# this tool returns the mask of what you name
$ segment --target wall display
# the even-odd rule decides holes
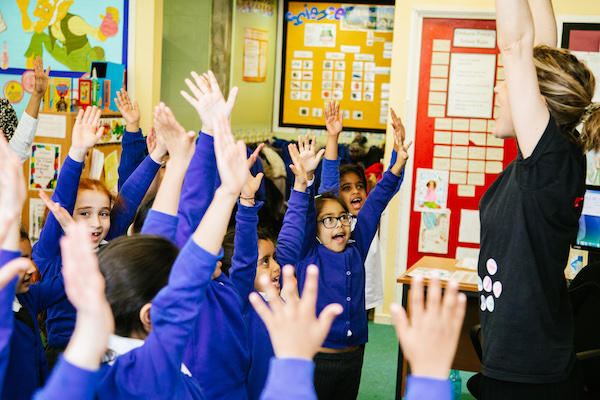
[[[268,40],[268,33],[269,32],[246,27],[244,28],[245,34],[244,38],[243,79],[244,81],[255,82],[265,82],[267,74]]]
[[[59,145],[33,143],[30,159],[29,190],[54,190],[57,182],[60,165],[61,155],[61,146]]]
[[[127,65],[127,47],[129,8],[129,0],[66,1],[30,0],[2,0],[0,11],[0,80],[0,87],[4,87],[8,81],[22,81],[23,73],[33,69],[33,58],[42,57],[45,67],[51,66],[52,76],[78,78],[83,74],[90,71],[90,66],[93,61],[107,61]],[[24,110],[30,95],[26,87],[27,94],[15,109],[19,115]]]
[[[120,117],[102,117],[99,121],[99,126],[104,127],[104,131],[98,143],[101,144],[117,143],[121,143],[125,128],[126,124],[124,118]]]
[[[44,216],[46,208],[45,203],[41,199],[35,198],[31,198],[29,201],[29,235],[30,241],[32,245],[36,243],[39,239],[39,237],[44,220]]]
[[[394,13],[394,7],[382,0],[380,4],[355,4],[300,1],[286,1],[284,6],[283,43],[279,120],[279,127],[322,128],[324,124],[321,113],[307,110],[322,109],[329,100],[340,100],[342,110],[348,112],[349,118],[344,120],[344,129],[356,131],[385,132],[387,121]]]
[[[414,265],[425,253],[455,255],[459,247],[476,251],[479,242],[478,225],[478,205],[481,197],[505,166],[517,156],[516,143],[513,139],[501,140],[490,135],[499,112],[495,103],[494,86],[504,79],[502,59],[496,46],[495,20],[439,18],[423,18],[419,56],[418,77],[408,78],[418,80],[414,158],[412,204],[410,214],[407,265]]]

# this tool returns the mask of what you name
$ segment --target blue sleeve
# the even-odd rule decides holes
[[[357,222],[353,235],[364,262],[370,246],[377,229],[381,215],[388,203],[394,195],[394,191],[398,184],[400,178],[387,170],[383,175],[382,179],[378,182],[367,198],[357,217]]]
[[[151,209],[150,209],[144,222],[141,232],[143,234],[161,236],[175,244],[175,240],[176,233],[179,217],[167,214]]]
[[[390,163],[388,168],[388,172],[390,170],[392,166],[396,163],[397,159],[397,154],[396,150],[392,150],[392,153]],[[400,189],[404,176],[404,169],[402,169],[399,181],[398,182],[397,186],[392,196],[393,197]]]
[[[48,213],[46,221],[40,233],[39,241],[33,246],[32,257],[34,261],[39,269],[43,279],[57,275],[61,270],[49,271],[47,269],[51,264],[51,260],[60,255],[60,248],[59,241],[63,233],[62,228],[52,213]],[[74,210],[79,184],[84,163],[80,163],[73,160],[67,156],[62,166],[55,190],[51,197],[52,202],[57,202],[72,215]]]
[[[122,140],[122,148],[120,162],[118,168],[118,187],[119,191],[129,177],[143,161],[147,154],[146,138],[143,136],[141,128],[136,132],[130,132],[125,130]]]
[[[154,399],[172,398],[174,388],[181,383],[181,365],[191,332],[195,325],[202,304],[206,297],[206,292],[217,262],[222,256],[222,251],[217,255],[211,254],[197,245],[194,241],[190,240],[181,250],[170,272],[168,284],[157,294],[152,302],[151,320],[152,329],[143,346],[117,358],[112,368],[119,372],[118,382],[120,386],[119,391],[127,393],[140,393],[140,384],[150,377],[160,377],[162,385],[154,385]],[[122,363],[125,368],[117,368]]]
[[[38,283],[31,285],[27,294],[31,297],[31,302],[36,308],[35,310],[31,310],[32,314],[36,315],[66,298],[66,293],[64,287],[64,282],[62,273],[58,273],[56,276]]]
[[[286,358],[284,359],[273,357],[270,361],[269,372],[264,389],[259,399],[264,400],[316,400],[317,398],[313,383],[314,367],[314,362],[310,360]]]
[[[43,389],[37,392],[34,397],[35,400],[56,400],[68,398],[86,400],[93,400],[95,397],[95,388],[98,377],[98,371],[90,371],[74,366],[64,359],[62,354],[49,379],[46,383]]]
[[[440,379],[417,376],[409,375],[407,379],[407,390],[404,399],[407,400],[452,400],[452,393],[451,384],[449,379],[444,380]]]
[[[14,316],[13,315],[12,304],[15,294],[16,285],[18,278],[16,277],[0,289],[0,388],[3,387],[3,382],[9,361],[10,339],[12,333]],[[0,250],[0,268],[10,261],[21,256],[21,251],[14,251]]]
[[[178,209],[179,222],[177,230],[176,242],[177,246],[181,248],[188,240],[196,229],[209,206],[213,197],[215,180],[217,171],[213,137],[200,132],[195,151],[185,176],[181,192]]]
[[[339,187],[340,173],[339,175],[340,157],[336,160],[323,159],[322,164],[321,183],[319,187],[318,194],[321,194],[325,192],[334,192],[335,195],[339,195]]]
[[[315,244],[315,240],[317,231],[317,224],[316,220],[317,216],[315,203],[314,198],[314,184],[306,189],[309,194],[309,201],[307,209],[306,216],[304,232],[304,240],[302,246],[300,258],[304,258]]]
[[[307,215],[307,211],[311,195],[307,188],[307,192],[300,192],[292,190],[284,218],[282,227],[278,236],[278,242],[276,248],[277,260],[281,267],[289,264],[295,267],[300,259],[302,250]]]
[[[255,195],[255,199],[263,202],[267,200],[266,191],[265,179],[263,179],[260,185],[258,190]],[[264,173],[264,168],[261,160],[259,156],[255,163],[250,169],[250,173],[255,176],[259,173]],[[220,176],[217,170],[216,174],[213,193],[219,187],[221,183]],[[247,156],[250,157],[254,151],[247,146]]]
[[[258,212],[264,203],[257,200],[254,207],[247,207],[240,204],[238,199],[238,207],[236,215],[236,221],[234,241],[234,251],[229,272],[229,276],[231,281],[238,291],[242,300],[242,309],[246,309],[249,301],[248,296],[254,289],[254,282],[256,274],[258,255],[258,241],[257,226],[259,221]]]
[[[113,210],[111,214],[111,225],[108,233],[106,239],[107,240],[121,236],[126,232],[134,217],[137,210],[148,190],[161,165],[157,163],[148,155],[144,160],[122,186],[117,201],[117,205]]]

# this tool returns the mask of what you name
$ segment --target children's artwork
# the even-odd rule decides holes
[[[448,254],[448,247],[450,220],[450,211],[449,209],[443,213],[421,212],[421,220],[419,232],[419,238],[418,251],[423,253]]]
[[[32,247],[39,239],[39,237],[43,223],[44,215],[46,207],[44,203],[41,199],[35,198],[30,198],[29,203],[29,236]]]
[[[99,126],[104,127],[104,131],[102,136],[99,141],[99,143],[121,143],[125,127],[125,120],[122,118],[101,118],[99,121]]]
[[[70,78],[54,78],[53,83],[54,90],[53,95],[53,111],[64,112],[70,111],[71,101],[70,102],[71,86],[71,82]]]
[[[587,165],[586,184],[591,185],[600,186],[600,152],[590,151],[586,154]]]
[[[115,150],[105,157],[104,161],[105,183],[109,190],[114,193],[117,193],[118,187],[118,164],[117,151]]]
[[[425,212],[442,213],[446,211],[447,206],[449,171],[418,168],[417,170],[415,196],[414,211],[421,212]]]
[[[305,25],[304,42],[305,47],[336,47],[336,36],[337,28],[336,24],[326,24],[314,23]]]
[[[34,143],[32,146],[30,169],[29,190],[35,190],[39,189],[48,190],[54,190],[58,176],[59,170],[61,147],[60,145],[50,144],[40,144]]]

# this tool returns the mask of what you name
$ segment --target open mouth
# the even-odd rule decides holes
[[[277,277],[272,278],[272,285],[276,287],[277,288],[281,287],[280,286],[280,276],[275,276]]]
[[[362,198],[356,198],[351,201],[351,205],[353,209],[360,209],[362,204]]]
[[[344,232],[341,232],[333,236],[332,240],[337,243],[343,243],[346,235],[345,234]]]
[[[92,232],[91,235],[92,241],[96,241],[100,238],[101,232]]]

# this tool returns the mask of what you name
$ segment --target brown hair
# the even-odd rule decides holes
[[[113,194],[108,188],[105,183],[101,181],[96,179],[86,178],[81,178],[79,183],[78,192],[86,190],[97,191],[107,196],[108,200],[109,199],[111,211],[111,224],[112,224],[114,216],[113,210],[117,209],[123,209],[126,205],[122,198]]]
[[[596,83],[594,75],[586,65],[580,61],[566,49],[558,49],[545,46],[535,46],[534,51],[534,61],[541,93],[546,100],[547,106],[552,116],[563,133],[574,143],[582,147],[584,152],[600,149],[600,113],[599,106],[592,103]],[[583,128],[580,135],[576,130],[577,126],[583,122]]]
[[[333,201],[339,203],[342,207],[345,212],[350,213],[345,203],[342,199],[331,192],[325,192],[315,198],[316,215],[317,219],[325,202],[329,201]]]

